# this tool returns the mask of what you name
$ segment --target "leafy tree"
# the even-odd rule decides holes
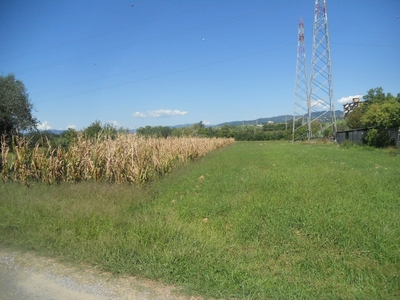
[[[98,135],[102,130],[102,125],[101,121],[97,120],[92,123],[86,128],[85,128],[83,132],[86,137],[90,138],[94,138],[98,137]]]
[[[160,135],[165,138],[171,135],[172,129],[170,127],[166,126],[161,126],[160,131]]]
[[[364,126],[363,120],[362,119],[363,115],[363,111],[361,107],[359,107],[355,109],[347,116],[346,121],[347,125],[350,129],[354,129],[363,128]]]
[[[165,138],[171,135],[172,134],[172,130],[170,127],[166,126],[160,126],[152,127],[148,125],[147,126],[138,128],[135,132],[139,135],[146,136],[159,137],[163,137]]]
[[[60,136],[55,141],[55,145],[66,149],[67,148],[71,145],[72,145],[75,140],[78,136],[78,132],[74,129],[72,128],[67,128],[69,129],[60,134]]]
[[[198,135],[202,137],[211,137],[215,136],[215,133],[212,127],[203,127],[198,130]]]
[[[376,87],[378,88],[370,89],[367,93],[367,94],[363,96],[364,101],[368,104],[368,103],[381,102],[386,100],[386,97],[382,87]]]
[[[102,131],[105,135],[113,137],[117,135],[118,132],[116,127],[112,124],[108,123],[105,123],[102,127]]]
[[[224,125],[223,127],[218,130],[217,135],[219,137],[223,137],[228,138],[233,137],[232,128],[232,126],[228,125]]]
[[[206,127],[204,123],[201,121],[198,123],[193,125],[192,127],[194,136],[205,137],[211,137],[215,134],[214,133],[211,127]]]
[[[84,137],[85,136],[89,138],[97,138],[101,136],[102,138],[106,137],[110,137],[113,139],[119,134],[127,134],[129,133],[129,129],[121,127],[119,128],[110,123],[105,123],[104,125],[98,120],[96,120],[88,127],[83,130]]]
[[[171,132],[171,136],[176,137],[180,137],[184,136],[184,128],[180,127],[175,127],[173,128],[172,128]]]
[[[10,74],[5,77],[0,75],[0,133],[13,134],[27,130],[35,129],[38,122],[36,118],[32,116],[33,104],[30,102],[28,93],[22,81],[16,79],[13,74]]]
[[[340,131],[348,130],[349,128],[349,127],[345,120],[341,119],[343,120],[337,120],[337,130]]]
[[[205,126],[203,122],[203,121],[198,122],[200,123],[195,124],[196,127],[201,128],[205,128]]]
[[[110,137],[114,139],[115,138],[120,134],[126,134],[130,133],[128,128],[125,128],[121,127],[117,128],[114,124],[109,123],[105,123],[102,127],[102,133],[106,134],[105,135]]]
[[[372,127],[388,129],[391,128],[396,128],[400,127],[400,103],[396,101],[393,96],[393,98],[382,103],[374,103],[370,105],[370,106],[363,116],[362,119],[366,127]]]
[[[152,127],[148,125],[147,126],[138,128],[136,131],[136,134],[144,136],[150,136],[152,133]]]

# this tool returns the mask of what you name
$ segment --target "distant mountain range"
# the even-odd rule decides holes
[[[209,125],[212,127],[220,127],[226,125],[234,126],[245,125],[264,124],[270,122],[279,123],[283,123],[291,121],[293,119],[293,115],[278,115],[280,116],[276,116],[268,118],[260,118],[253,120],[233,121],[221,123],[217,125]],[[337,120],[343,119],[343,111],[339,110],[335,110],[336,119],[339,119]],[[313,112],[312,114],[312,118],[315,118],[319,116],[325,112]],[[321,118],[321,121],[323,121],[328,118]]]
[[[52,129],[48,130],[41,130],[39,131],[45,132],[49,132],[54,134],[59,135],[66,131],[67,130],[61,130]]]
[[[226,122],[215,125],[206,125],[206,127],[221,127],[225,125],[234,126],[259,124],[260,125],[270,122],[279,123],[283,123],[291,121],[293,119],[293,115],[281,115],[267,118],[260,118],[253,120],[234,121]],[[337,109],[335,112],[337,120],[343,119],[343,111]],[[197,123],[193,123],[191,124],[183,124],[172,126],[170,128],[183,128],[191,126]],[[66,130],[47,130],[55,134],[61,134]],[[315,118],[321,115],[324,112],[312,112],[312,118]],[[130,129],[131,134],[136,132],[136,129]],[[320,120],[324,121],[324,117]]]

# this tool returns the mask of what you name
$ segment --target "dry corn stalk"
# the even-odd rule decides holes
[[[48,143],[47,148],[41,147],[37,144],[33,147],[29,147],[29,141],[19,137],[14,138],[15,142],[15,157],[10,172],[14,173],[14,180],[26,184],[29,179],[36,179],[48,184],[63,182],[78,182],[84,180],[91,180],[124,183],[145,182],[170,171],[175,165],[189,161],[204,155],[213,150],[234,142],[232,139],[183,137],[155,138],[149,138],[126,134],[114,138],[101,136],[96,140],[92,140],[79,136],[69,148],[65,151],[60,148],[54,148]],[[3,171],[1,177],[10,177]],[[6,148],[5,144],[2,139],[2,147]],[[3,158],[3,165],[7,163]]]
[[[1,172],[2,180],[6,182],[9,180],[9,167],[7,159],[7,156],[9,152],[9,147],[6,141],[6,135],[3,134],[1,137],[1,163],[0,168]]]

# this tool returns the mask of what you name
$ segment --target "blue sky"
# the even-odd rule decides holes
[[[281,0],[277,1],[259,0],[129,0],[80,1],[74,0],[46,0],[36,1],[6,0],[0,2],[0,74],[4,76],[11,73],[24,82],[35,108],[34,114],[41,123],[41,129],[64,129],[71,127],[79,130],[98,120],[132,129],[144,126],[169,126],[202,121],[206,124],[216,124],[229,121],[246,120],[293,113],[297,47],[297,29],[300,16],[304,21],[308,69],[309,77],[311,70],[314,0]],[[383,87],[384,92],[400,93],[400,0],[327,0],[327,6],[330,36],[335,107],[342,110],[342,104],[353,96],[365,94],[370,88]]]

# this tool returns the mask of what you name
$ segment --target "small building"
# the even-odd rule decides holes
[[[368,128],[364,128],[362,129],[356,129],[341,131],[336,133],[336,141],[340,144],[347,140],[359,144],[363,144],[363,140],[366,136],[369,130]]]
[[[346,118],[350,112],[351,112],[356,108],[360,106],[363,102],[361,102],[359,98],[353,98],[353,101],[344,105],[343,104],[344,118],[345,120]]]

